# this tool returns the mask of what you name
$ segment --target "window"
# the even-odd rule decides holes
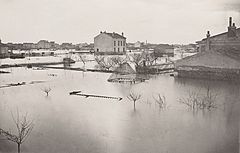
[[[120,46],[120,41],[118,41],[118,46]]]
[[[122,40],[121,42],[121,47],[122,45]]]
[[[116,48],[114,48],[114,52],[116,52]]]
[[[97,52],[99,52],[99,49],[97,47]]]
[[[114,41],[114,46],[116,46],[116,41]]]
[[[123,52],[125,52],[125,48],[123,46]]]
[[[118,52],[120,52],[120,48],[118,48]]]
[[[125,46],[125,41],[123,41],[123,46]]]

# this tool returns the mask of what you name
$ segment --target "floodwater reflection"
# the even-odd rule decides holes
[[[144,153],[148,152],[155,153],[168,153],[172,152],[181,153],[222,153],[229,152],[233,153],[238,152],[239,146],[238,135],[239,137],[239,124],[238,126],[239,112],[240,88],[239,84],[219,81],[207,81],[188,79],[178,79],[164,75],[152,77],[150,80],[137,84],[127,84],[109,83],[107,80],[111,74],[86,72],[79,72],[64,70],[53,70],[53,69],[38,71],[30,69],[18,68],[13,68],[11,74],[7,74],[1,75],[0,83],[2,85],[10,83],[36,81],[40,80],[45,82],[34,84],[29,84],[24,86],[5,88],[0,89],[0,127],[14,130],[10,112],[17,108],[23,112],[28,112],[35,120],[35,126],[29,138],[22,146],[22,152],[27,152],[48,153],[52,152],[65,153],[85,152],[104,153]],[[187,97],[189,91],[196,91],[203,95],[206,91],[206,87],[208,87],[217,94],[216,102],[219,107],[210,111],[202,111],[194,112],[187,109],[187,107],[179,102],[180,98]],[[122,101],[100,98],[86,98],[78,96],[72,96],[68,93],[75,90],[79,90],[84,93],[110,96],[123,97]],[[158,105],[154,101],[153,96],[159,94],[166,96],[166,101],[169,106],[166,110],[159,110]],[[16,152],[14,144],[0,140],[0,152]],[[133,103],[128,100],[127,97],[131,91],[141,94],[141,98],[136,104],[136,110],[133,109]],[[48,97],[40,90],[45,86],[52,87]],[[54,77],[48,74],[57,74]]]

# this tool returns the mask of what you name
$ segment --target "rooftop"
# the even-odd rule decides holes
[[[125,39],[127,38],[123,36],[123,32],[121,36],[120,34],[114,32],[112,33],[106,32],[102,32],[100,33],[104,33],[110,36],[115,39]]]

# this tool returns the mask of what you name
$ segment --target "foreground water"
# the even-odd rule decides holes
[[[26,85],[18,86],[14,87],[0,88],[0,128],[15,130],[11,115],[17,109],[22,113],[28,112],[30,118],[34,119],[35,126],[31,134],[27,140],[22,146],[22,152],[31,153],[142,153],[224,153],[229,152],[234,153],[239,151],[239,130],[238,119],[239,113],[240,88],[239,84],[235,83],[216,81],[209,81],[182,79],[177,79],[167,76],[154,76],[146,82],[135,85],[110,83],[106,81],[111,74],[102,73],[80,72],[61,70],[35,70],[23,68],[12,68],[10,74],[0,74],[0,85],[5,85],[11,83],[26,82]],[[179,99],[189,97],[189,92],[194,91],[204,95],[208,86],[217,96],[216,100],[217,108],[210,111],[191,112],[185,105],[179,103]],[[108,99],[94,98],[86,98],[78,96],[68,95],[72,90],[81,90],[83,93],[122,97],[122,101]],[[17,148],[15,144],[4,140],[0,140],[0,152],[16,152]],[[152,98],[159,93],[165,96],[168,106],[166,110],[161,110]],[[141,94],[141,99],[137,102],[135,111],[131,102],[126,98],[131,91]],[[42,89],[49,87],[52,89],[48,97],[45,94]],[[32,81],[45,81],[41,83],[29,84]]]

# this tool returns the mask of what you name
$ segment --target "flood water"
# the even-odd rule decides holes
[[[22,146],[22,152],[27,153],[228,153],[237,153],[239,150],[239,124],[238,126],[240,95],[240,85],[236,83],[217,81],[209,81],[189,79],[179,79],[166,75],[152,76],[150,80],[137,84],[120,84],[107,82],[108,77],[112,74],[49,69],[47,70],[36,70],[24,68],[10,68],[11,73],[7,74],[0,74],[0,85],[4,85],[12,83],[26,82],[26,85],[12,87],[0,88],[0,127],[4,129],[11,129],[14,133],[15,129],[11,114],[18,109],[20,113],[28,113],[29,118],[34,119],[34,128],[27,140]],[[194,91],[200,94],[205,94],[208,86],[216,95],[216,108],[209,111],[202,111],[194,112],[190,110],[183,104],[179,103],[179,99],[188,97],[190,91]],[[79,90],[83,92],[81,93],[103,95],[124,98],[120,101],[111,99],[84,97],[73,95],[68,95],[70,91]],[[0,140],[0,152],[16,152],[17,148],[16,144],[4,140]],[[162,111],[152,98],[158,94],[166,96],[167,108]],[[136,104],[136,110],[133,109],[133,103],[126,98],[131,91],[142,95],[140,100]],[[41,90],[49,86],[52,89],[48,96]],[[32,81],[45,81],[40,83],[28,84]]]

